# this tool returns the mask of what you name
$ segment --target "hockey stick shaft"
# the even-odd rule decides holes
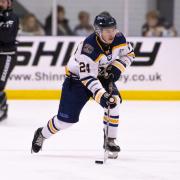
[[[107,119],[105,133],[105,143],[104,141],[105,145],[104,158],[104,164],[108,158],[108,151],[107,146],[108,138],[109,130],[110,116],[110,104],[108,104],[107,115]],[[109,84],[109,88],[108,86],[109,90],[109,94],[112,95],[113,89],[113,85],[111,81]]]

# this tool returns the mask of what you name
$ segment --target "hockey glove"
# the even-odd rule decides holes
[[[106,69],[106,71],[104,77],[106,79],[110,81],[116,82],[120,77],[121,73],[119,70],[120,69],[118,69],[114,66],[113,65],[109,65]]]
[[[104,108],[108,108],[109,105],[111,107],[109,108],[114,108],[116,105],[116,98],[109,94],[109,93],[106,92],[102,94],[100,98],[99,97],[95,97],[95,100]],[[99,100],[100,101],[97,100],[98,98]],[[99,96],[98,94],[97,96]]]
[[[109,105],[111,107],[109,108],[114,108],[116,105],[116,98],[109,94],[110,93],[105,92],[102,96],[100,100],[100,103],[102,107],[107,108],[108,108]]]

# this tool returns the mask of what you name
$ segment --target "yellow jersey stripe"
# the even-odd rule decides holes
[[[100,92],[98,92],[95,97],[96,102],[100,103],[100,100],[103,94]]]
[[[106,91],[103,89],[102,89],[98,91],[95,97],[95,101],[99,103],[100,103],[100,101],[102,96]]]
[[[133,51],[132,53],[126,54],[131,57],[135,57],[135,55]]]
[[[118,45],[113,47],[112,50],[114,50],[118,48],[120,48],[128,45],[126,44],[128,43],[122,43],[124,44],[120,44]]]
[[[126,69],[124,66],[124,65],[117,61],[115,61],[111,64],[116,67],[123,73]]]
[[[65,67],[65,74],[68,76],[70,76],[70,73],[68,68],[67,67],[66,65]]]
[[[104,55],[105,54],[100,54],[95,60],[95,62],[99,62],[101,60]]]

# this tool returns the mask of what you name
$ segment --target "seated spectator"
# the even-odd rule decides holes
[[[142,36],[151,37],[163,37],[172,36],[176,36],[176,31],[171,27],[169,27],[167,28],[164,23],[163,24],[161,20],[160,22],[160,17],[158,12],[154,10],[150,11],[149,11],[146,16],[146,23],[143,25],[142,30]]]
[[[28,15],[24,16],[22,20],[21,19],[20,28],[19,35],[36,36],[41,36],[45,35],[45,32],[35,16],[32,14],[26,14]]]
[[[65,36],[66,35],[73,35],[73,33],[69,26],[68,21],[69,20],[65,18],[65,10],[63,6],[58,6],[57,9],[57,35]],[[46,18],[45,27],[46,35],[52,35],[52,13]]]
[[[90,18],[89,13],[85,12],[86,11],[81,11],[78,16],[79,20],[79,25],[76,26],[74,30],[75,35],[82,36],[87,36],[94,32],[93,26],[90,24]]]
[[[168,37],[173,37],[177,36],[177,32],[174,26],[170,23],[164,18],[160,17],[162,18],[159,18],[160,25],[161,24],[162,24],[166,30],[163,35],[163,36]]]

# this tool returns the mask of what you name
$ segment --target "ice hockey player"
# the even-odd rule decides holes
[[[6,83],[10,74],[12,71],[16,63],[16,51],[17,47],[16,38],[19,26],[19,20],[16,14],[13,12],[12,7],[12,1],[14,0],[0,0],[0,121],[4,120],[7,116],[7,112],[8,108],[6,94],[4,91]]]
[[[48,121],[47,126],[36,129],[32,143],[32,152],[38,153],[41,149],[44,141],[57,132],[70,127],[75,123],[79,121],[79,115],[82,109],[91,96],[92,98],[104,108],[104,128],[107,124],[107,120],[109,120],[108,141],[107,145],[108,151],[116,155],[112,158],[117,158],[120,148],[116,142],[119,120],[119,109],[121,101],[121,97],[115,83],[119,78],[120,76],[133,61],[135,57],[133,49],[130,43],[126,42],[124,35],[117,30],[116,20],[110,15],[106,13],[101,13],[95,17],[94,24],[95,32],[89,36],[82,42],[78,46],[75,52],[71,57],[66,67],[66,77],[64,83],[63,83],[61,99],[59,107],[58,114]],[[113,91],[111,95],[109,92],[109,85],[113,80]],[[110,106],[110,111],[109,118],[107,117],[108,105]]]

